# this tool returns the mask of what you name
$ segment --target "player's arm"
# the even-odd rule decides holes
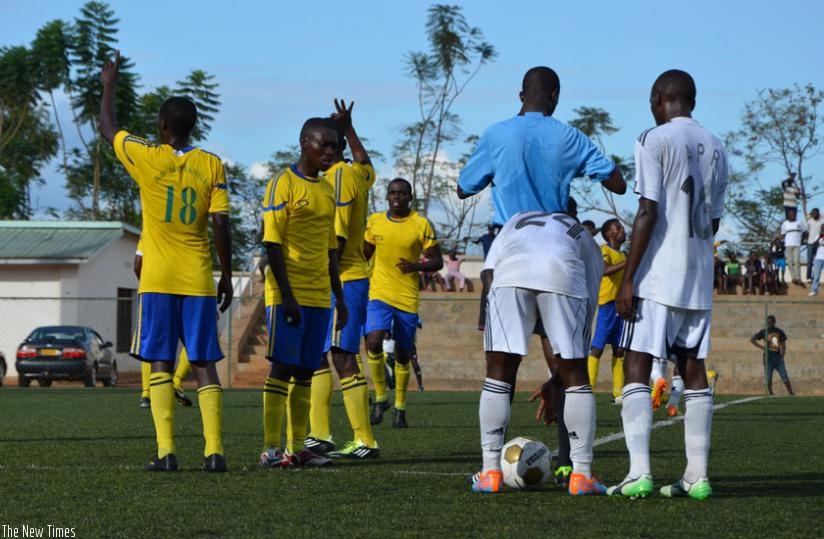
[[[487,149],[486,134],[479,139],[475,149],[463,168],[460,172],[456,192],[459,199],[465,199],[478,193],[491,183],[494,177],[494,172],[491,158]]]
[[[329,261],[328,268],[330,279],[331,288],[335,298],[335,309],[337,314],[336,319],[335,330],[342,330],[348,321],[348,312],[343,295],[342,285],[340,278],[338,262],[338,256],[335,249],[328,250],[328,257]]]
[[[135,253],[133,261],[133,267],[134,273],[138,280],[140,280],[141,273],[142,269],[142,258],[143,260],[142,254]]]
[[[300,307],[293,293],[287,273],[285,257],[282,246],[280,243],[264,242],[268,261],[275,280],[281,295],[282,306],[286,322],[289,324],[296,325],[300,323]]]
[[[115,51],[115,56],[114,60],[106,62],[102,69],[100,78],[103,85],[103,94],[101,102],[99,125],[98,127],[102,137],[111,144],[113,144],[114,137],[118,130],[116,123],[115,95],[117,87],[119,75],[120,55],[119,51]]]
[[[635,275],[649,244],[653,230],[657,221],[658,203],[642,196],[639,201],[639,208],[633,224],[633,236],[626,262],[622,283],[616,301],[616,309],[621,317],[628,320],[633,319],[634,315],[633,303]]]
[[[415,271],[424,272],[434,272],[443,269],[443,259],[439,244],[436,244],[424,251],[425,262],[417,262],[401,259],[396,266],[400,269],[402,273],[407,273]]]
[[[783,358],[786,352],[786,336],[782,334],[780,341],[779,350],[782,358]]]
[[[614,265],[607,264],[608,261],[606,257],[604,257],[604,270],[603,275],[606,276],[614,274],[620,271],[625,268],[626,264],[626,260]]]
[[[616,166],[608,178],[601,183],[601,185],[611,192],[618,194],[624,194],[626,191],[627,185],[620,170]]]
[[[368,241],[364,241],[363,248],[363,253],[366,260],[370,260],[375,252],[375,244]]]
[[[339,102],[336,98],[334,101],[336,113],[331,116],[340,123],[345,137],[352,153],[353,160],[362,164],[371,164],[371,161],[362,143],[354,129],[351,114],[355,102],[350,102],[348,109],[343,98]]]
[[[766,349],[765,348],[764,345],[760,344],[758,341],[760,338],[761,333],[757,333],[751,337],[750,342],[752,344],[756,347],[762,350]]]
[[[231,227],[228,213],[220,212],[212,213],[212,230],[215,247],[218,258],[221,271],[221,276],[218,284],[217,297],[220,307],[220,312],[225,312],[231,304],[233,297],[232,272],[231,239]]]

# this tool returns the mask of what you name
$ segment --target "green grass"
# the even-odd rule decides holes
[[[643,537],[749,537],[756,536],[819,537],[824,493],[824,400],[813,398],[767,398],[721,409],[715,413],[710,471],[715,496],[706,501],[654,497],[637,501],[609,498],[571,498],[553,486],[541,492],[507,491],[497,496],[471,494],[465,477],[479,468],[477,393],[424,392],[410,394],[409,430],[393,430],[388,419],[375,429],[383,451],[379,461],[341,462],[328,469],[270,471],[256,466],[261,444],[261,397],[258,391],[226,391],[224,428],[229,474],[207,475],[200,471],[202,444],[198,409],[176,409],[177,452],[182,471],[176,474],[152,474],[141,471],[155,446],[150,411],[138,409],[138,391],[123,389],[0,389],[0,525],[74,528],[75,537],[393,537],[568,536]],[[653,469],[657,487],[677,479],[684,466],[682,422],[652,431]],[[620,481],[629,466],[623,439],[595,447],[595,471],[609,484]],[[511,435],[535,436],[557,449],[557,432],[533,421],[534,409],[520,393],[513,408]],[[602,394],[598,396],[598,438],[621,431],[619,410]],[[333,405],[333,431],[339,443],[350,437],[338,394]],[[733,401],[735,397],[721,396],[716,403]]]

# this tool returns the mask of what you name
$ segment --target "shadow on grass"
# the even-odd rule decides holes
[[[713,497],[758,498],[797,498],[810,497],[820,498],[822,494],[822,475],[818,473],[791,473],[778,476],[758,475],[720,476],[712,479],[714,487]]]

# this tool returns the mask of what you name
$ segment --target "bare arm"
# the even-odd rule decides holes
[[[228,213],[214,213],[212,216],[212,228],[214,241],[221,271],[221,276],[218,286],[218,300],[220,304],[220,311],[225,313],[232,301],[233,296],[231,250],[231,230],[230,221]]]
[[[624,261],[614,265],[605,265],[603,275],[606,276],[614,274],[624,269],[626,265],[626,261]]]
[[[347,240],[344,237],[336,236],[338,247],[335,253],[337,263],[339,263],[343,255],[344,248]]]
[[[335,298],[335,309],[337,313],[337,318],[335,326],[335,330],[341,330],[346,324],[348,320],[348,313],[343,295],[342,286],[339,275],[338,256],[335,249],[328,250],[328,260],[329,258],[328,270],[330,278],[331,288]]]
[[[616,165],[608,179],[602,182],[602,186],[613,193],[620,194],[625,194],[627,186],[622,174]]]
[[[284,253],[281,245],[276,243],[264,242],[270,267],[281,294],[281,299],[285,318],[287,323],[297,325],[300,321],[300,307],[294,295],[288,278]]]
[[[116,51],[114,60],[106,62],[101,72],[101,81],[103,85],[103,94],[101,102],[99,125],[99,130],[103,138],[111,144],[118,130],[116,123],[115,95],[119,76],[120,52]]]
[[[765,348],[765,346],[761,344],[757,341],[756,336],[752,336],[754,337],[751,337],[750,342],[752,344],[756,347],[762,350],[766,349]]]
[[[459,199],[465,199],[473,195],[471,194],[465,193],[461,188],[460,186],[457,186],[457,189],[456,193]]]
[[[367,260],[371,259],[374,254],[375,250],[375,245],[367,241],[364,241],[363,247],[363,251],[365,259]]]
[[[633,238],[628,256],[620,289],[616,301],[616,309],[621,317],[628,320],[634,319],[633,299],[634,295],[634,277],[649,244],[654,227],[657,221],[658,203],[642,197],[639,202],[639,209],[636,215],[633,226]]]
[[[404,274],[417,271],[420,272],[432,272],[441,270],[443,267],[443,260],[439,245],[435,245],[424,252],[425,259],[427,258],[426,262],[414,261],[409,261],[405,259],[400,259],[396,265],[400,270]]]

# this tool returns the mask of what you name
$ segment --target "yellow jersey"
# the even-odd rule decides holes
[[[375,180],[375,173],[371,164],[351,163],[340,161],[325,172],[325,176],[334,188],[336,201],[335,235],[346,240],[342,253],[339,257],[340,281],[348,281],[369,278],[366,260],[363,254],[363,240],[367,216],[369,191]]]
[[[274,177],[268,183],[263,201],[264,231],[262,241],[281,245],[284,255],[288,280],[297,301],[301,306],[314,307],[331,307],[331,285],[328,270],[329,261],[328,250],[338,247],[334,231],[335,207],[335,195],[331,184],[322,178],[305,177],[293,166]],[[267,307],[282,303],[280,292],[271,269],[267,267],[266,273],[265,300]]]
[[[395,266],[401,258],[413,262],[418,262],[422,253],[438,244],[434,228],[429,220],[413,211],[403,219],[391,218],[388,211],[372,214],[368,219],[365,234],[365,241],[375,245],[374,262],[370,284],[369,299],[382,301],[402,311],[417,313],[419,302],[419,279],[418,272],[403,273]]]
[[[116,156],[139,186],[143,225],[141,247],[144,262],[138,291],[195,296],[215,295],[212,258],[210,253],[208,230],[210,213],[229,213],[229,201],[223,164],[218,156],[194,147],[177,150],[166,144],[158,145],[120,130],[114,137],[113,145]]]
[[[601,280],[599,295],[599,306],[615,300],[617,296],[623,276],[624,270],[622,269],[610,275],[604,275]],[[614,249],[605,243],[601,249],[605,267],[617,265],[626,260],[626,255],[620,251]]]

